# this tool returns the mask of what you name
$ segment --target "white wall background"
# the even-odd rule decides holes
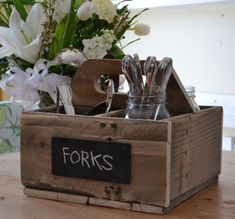
[[[154,55],[159,59],[168,56],[173,58],[175,69],[184,84],[190,84],[195,85],[197,92],[235,95],[235,0],[220,3],[169,7],[160,7],[152,8],[140,16],[138,20],[151,26],[151,32],[149,36],[144,37],[138,42],[126,47],[125,52],[131,54],[138,53],[143,60],[149,55]],[[130,31],[126,36],[125,42],[133,40],[136,36]],[[135,13],[139,10],[134,10],[133,13]]]

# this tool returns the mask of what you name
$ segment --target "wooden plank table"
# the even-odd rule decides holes
[[[223,151],[222,170],[218,183],[198,193],[191,198],[187,200],[166,215],[155,215],[100,207],[74,204],[40,199],[30,198],[23,194],[23,186],[20,181],[20,153],[2,154],[0,156],[0,219],[43,219],[54,218],[58,219],[67,218],[71,219],[86,218],[86,219],[93,218],[99,219],[100,218],[119,219],[131,218],[140,219],[144,218],[148,219],[152,218],[157,219],[187,219],[235,219],[235,153],[231,152]]]

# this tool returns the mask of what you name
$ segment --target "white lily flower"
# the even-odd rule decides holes
[[[46,22],[46,17],[43,11],[41,4],[37,3],[32,8],[25,22],[21,18],[15,7],[12,11],[9,22],[9,28],[5,27],[0,27],[0,43],[2,46],[0,49],[0,58],[14,54],[18,57],[31,63],[34,63],[37,59],[39,55],[41,45],[41,41],[40,39],[42,31],[43,33],[43,28],[42,24]]]

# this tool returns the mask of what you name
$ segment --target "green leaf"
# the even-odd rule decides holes
[[[63,18],[57,26],[56,28],[54,37],[49,50],[49,59],[53,59],[58,52],[62,49],[61,47],[61,43],[63,36],[63,35],[65,28],[67,18],[65,18],[67,17]]]
[[[19,67],[20,65],[20,68],[24,71],[26,71],[27,68],[33,68],[33,64],[26,61],[22,59],[18,58],[14,56],[10,57],[16,62]]]
[[[69,12],[66,23],[65,28],[62,39],[61,44],[61,49],[65,48],[69,48],[73,41],[75,35],[76,27],[76,12],[74,8],[75,0],[71,0],[70,8],[70,12]]]
[[[136,14],[130,19],[129,24],[135,19],[139,16],[144,12],[150,9],[146,8],[140,11],[140,12]]]
[[[11,5],[10,5],[7,3],[4,3],[0,4],[0,26],[3,26],[8,27],[9,25],[9,19],[12,9],[11,10]]]
[[[1,79],[1,75],[4,74],[5,74],[5,72],[9,69],[8,64],[9,64],[7,58],[1,58],[0,61],[0,77]]]
[[[20,15],[20,17],[23,18],[21,19],[25,21],[28,15],[23,3],[22,4],[22,0],[13,0],[14,5],[16,9]]]
[[[4,26],[7,27],[9,22],[7,18],[5,17],[7,16],[2,15],[0,11],[0,26]]]
[[[76,9],[80,7],[85,1],[86,3],[86,0],[75,0],[75,5],[74,6]]]
[[[4,5],[5,13],[6,11],[6,16],[9,18],[12,12],[12,9],[10,5]]]
[[[35,0],[20,0],[23,5],[31,5],[35,4]]]
[[[63,72],[63,68],[61,66],[57,65],[56,66],[52,66],[47,70],[51,73],[62,74]]]
[[[117,59],[122,59],[125,55],[125,54],[116,44],[111,48],[112,49],[107,52],[110,53]]]

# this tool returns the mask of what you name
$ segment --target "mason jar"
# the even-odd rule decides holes
[[[162,119],[170,117],[170,115],[167,109],[165,104],[166,100],[166,96],[165,93],[160,93],[152,95],[141,95],[133,91],[129,91],[128,93],[128,97],[127,106],[125,113],[125,118],[130,119],[151,119],[155,120]]]
[[[195,100],[196,95],[195,94],[195,87],[191,85],[184,85],[184,87],[187,93],[191,100],[195,110],[198,111],[200,111],[200,107],[198,105]]]

